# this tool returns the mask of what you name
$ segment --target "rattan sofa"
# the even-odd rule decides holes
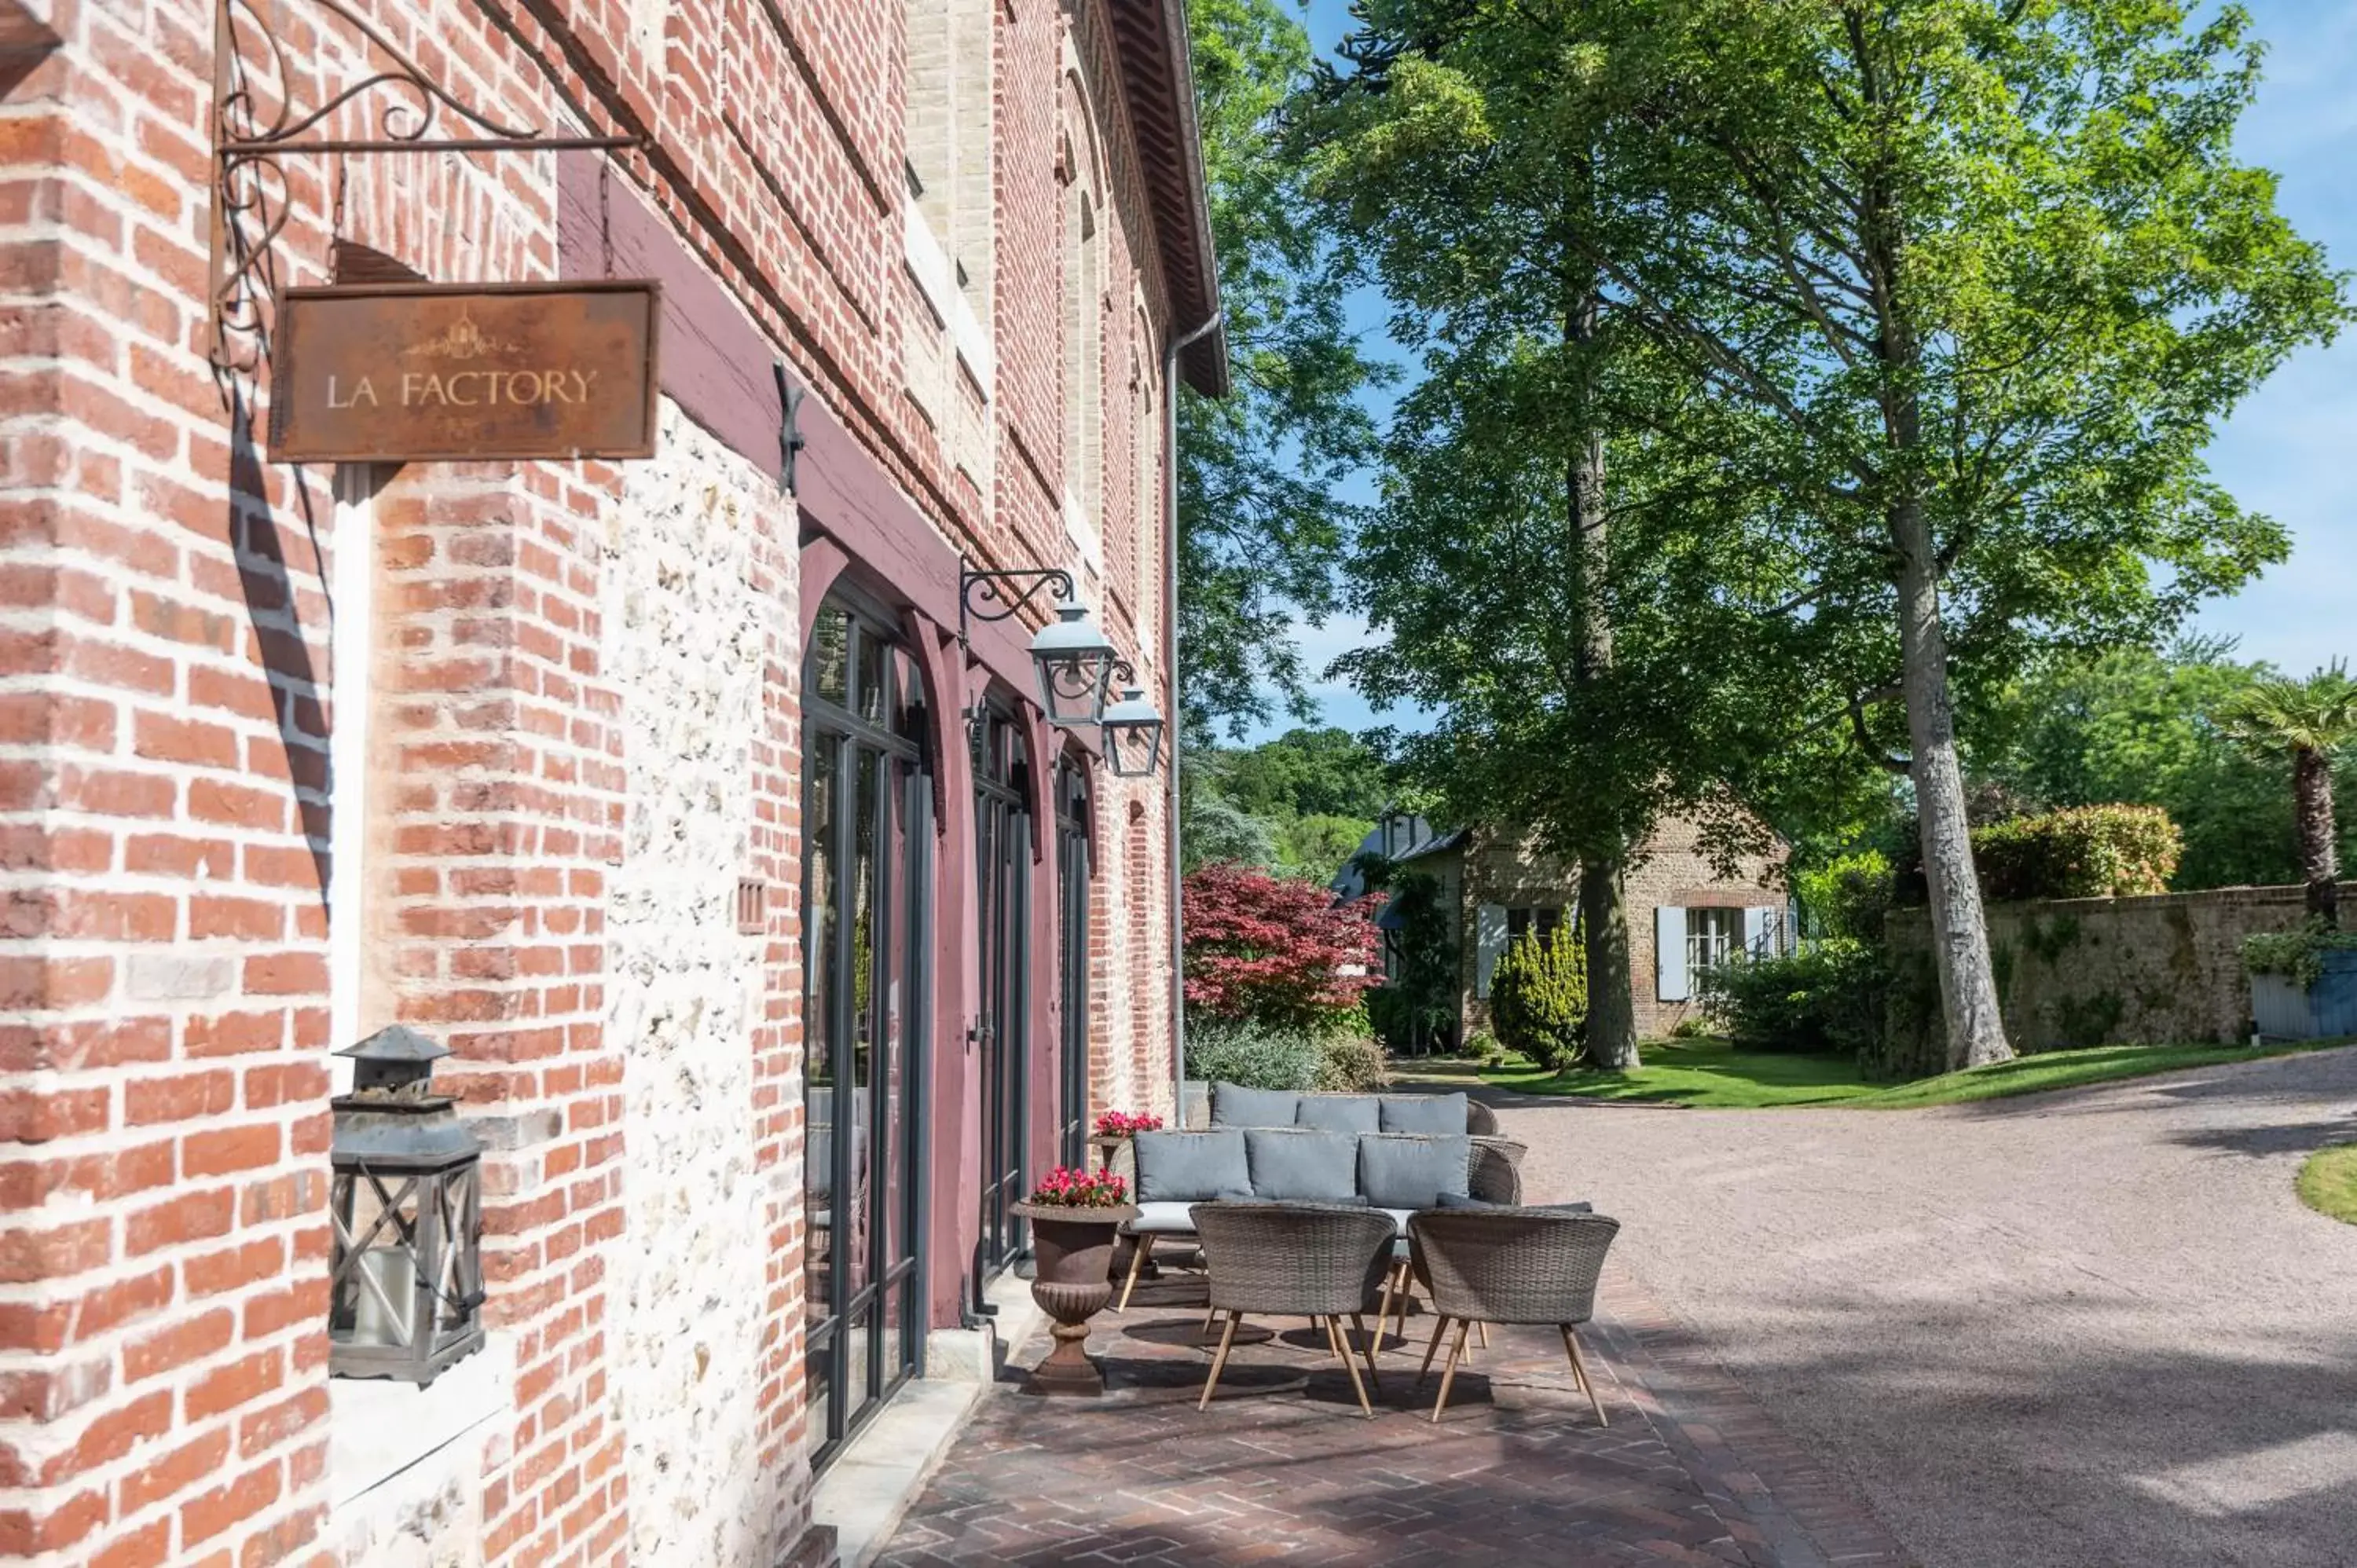
[[[1134,1143],[1139,1214],[1123,1228],[1135,1243],[1116,1312],[1126,1309],[1137,1281],[1158,1242],[1196,1240],[1194,1207],[1214,1201],[1267,1204],[1326,1204],[1363,1207],[1389,1218],[1403,1257],[1410,1216],[1448,1201],[1511,1206],[1522,1199],[1518,1166],[1525,1147],[1502,1138],[1397,1133],[1340,1134],[1315,1129],[1223,1127],[1193,1132],[1141,1133]],[[1212,1169],[1189,1187],[1163,1189],[1156,1186],[1164,1154],[1220,1141],[1222,1150],[1204,1149],[1207,1158],[1232,1146],[1245,1150],[1241,1171],[1212,1159]],[[1254,1159],[1254,1147],[1277,1155],[1313,1152],[1308,1140],[1324,1140],[1315,1153],[1337,1158],[1347,1142],[1351,1155],[1348,1177],[1330,1170],[1324,1182],[1287,1179],[1301,1175],[1275,1157]]]
[[[1314,1119],[1318,1110],[1351,1102],[1372,1101],[1377,1105],[1379,1120],[1386,1110],[1438,1106],[1462,1107],[1463,1125],[1420,1129],[1463,1133],[1475,1136],[1497,1136],[1501,1129],[1492,1108],[1460,1092],[1399,1094],[1242,1090],[1232,1083],[1213,1082],[1200,1106],[1189,1106],[1189,1131],[1219,1126],[1260,1127],[1326,1124]],[[1249,1114],[1238,1115],[1239,1101],[1249,1108]]]

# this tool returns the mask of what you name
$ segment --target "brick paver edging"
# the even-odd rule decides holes
[[[1123,1317],[1100,1317],[1091,1348],[1105,1357],[1115,1391],[1101,1402],[1047,1401],[1019,1392],[1019,1369],[992,1391],[878,1561],[899,1568],[1117,1563],[1168,1568],[1267,1562],[1473,1568],[1479,1564],[1733,1564],[1747,1568],[1900,1568],[1910,1561],[1845,1477],[1805,1453],[1622,1268],[1612,1268],[1587,1341],[1612,1424],[1599,1428],[1569,1380],[1551,1331],[1495,1330],[1492,1347],[1460,1373],[1447,1418],[1428,1423],[1432,1389],[1410,1392],[1430,1319],[1410,1317],[1407,1347],[1389,1351],[1379,1418],[1363,1421],[1340,1369],[1297,1322],[1270,1320],[1273,1338],[1238,1348],[1212,1408],[1196,1411],[1207,1358],[1195,1339],[1202,1318],[1200,1277],[1174,1269]],[[1036,1339],[1017,1359],[1027,1365],[1045,1346]]]
[[[1626,1391],[1716,1499],[1742,1512],[1759,1528],[1769,1561],[1782,1568],[1812,1568],[1819,1563],[1841,1568],[1904,1568],[1913,1561],[1864,1500],[1854,1479],[1819,1459],[1779,1423],[1733,1377],[1698,1337],[1682,1325],[1622,1267],[1609,1272],[1593,1335],[1600,1338]]]

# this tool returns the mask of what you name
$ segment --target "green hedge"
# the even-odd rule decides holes
[[[1320,1041],[1307,1033],[1250,1022],[1220,1019],[1189,1011],[1185,1046],[1185,1077],[1208,1082],[1225,1081],[1254,1089],[1303,1090],[1315,1088],[1322,1062]]]
[[[2156,806],[2104,805],[2075,808],[1989,824],[1973,831],[1972,839],[1983,898],[1991,902],[2119,897],[2165,893],[2182,853],[2182,833],[2165,811]]]
[[[1325,1032],[1218,1018],[1189,1011],[1187,1026],[1184,1076],[1207,1082],[1224,1081],[1263,1090],[1372,1091],[1389,1084],[1389,1059],[1380,1045],[1359,1027]]]
[[[1879,950],[1849,939],[1829,939],[1792,955],[1717,965],[1701,972],[1702,995],[1713,1017],[1738,1049],[1825,1054],[1869,1051],[1878,1045],[1889,983]]]

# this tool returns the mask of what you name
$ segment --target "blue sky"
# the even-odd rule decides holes
[[[2195,621],[2199,629],[2237,637],[2242,653],[2301,673],[2341,656],[2357,662],[2357,486],[2349,476],[2357,456],[2357,332],[2327,349],[2303,350],[2239,408],[2209,451],[2213,475],[2244,502],[2285,523],[2293,540],[2292,557],[2235,596],[2207,607]],[[2280,175],[2279,207],[2302,234],[2323,244],[2338,266],[2357,269],[2357,4],[2350,0],[2245,0],[2268,49],[2266,81],[2237,136],[2243,157]],[[1348,685],[1322,682],[1315,688],[1327,721],[1355,729],[1380,723],[1412,724],[1409,714],[1375,714]],[[1339,617],[1322,628],[1298,627],[1299,638],[1312,670],[1364,640],[1364,625]],[[1347,0],[1309,0],[1308,22],[1316,46],[1328,51],[1349,26]],[[1356,324],[1380,347],[1388,347],[1381,298],[1367,295],[1357,301]],[[1258,740],[1291,725],[1282,718],[1254,732]],[[1363,480],[1349,488],[1353,499],[1369,494]]]

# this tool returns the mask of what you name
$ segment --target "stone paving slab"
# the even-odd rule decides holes
[[[1104,1358],[1113,1391],[1101,1402],[1038,1399],[1021,1391],[1016,1370],[990,1393],[877,1562],[901,1568],[986,1564],[1385,1564],[1406,1568],[1671,1563],[1724,1568],[1884,1568],[1909,1561],[1841,1478],[1814,1463],[1624,1273],[1609,1269],[1599,1318],[1585,1338],[1611,1423],[1598,1426],[1551,1331],[1492,1330],[1492,1346],[1459,1372],[1448,1413],[1430,1423],[1433,1384],[1411,1392],[1430,1320],[1411,1315],[1406,1343],[1389,1342],[1376,1419],[1364,1419],[1340,1366],[1299,1320],[1258,1320],[1275,1332],[1263,1343],[1238,1345],[1211,1410],[1194,1408],[1207,1368],[1200,1277],[1177,1269],[1141,1291],[1125,1316],[1101,1316],[1090,1348]],[[1018,1370],[1045,1351],[1041,1337],[1017,1358]]]

